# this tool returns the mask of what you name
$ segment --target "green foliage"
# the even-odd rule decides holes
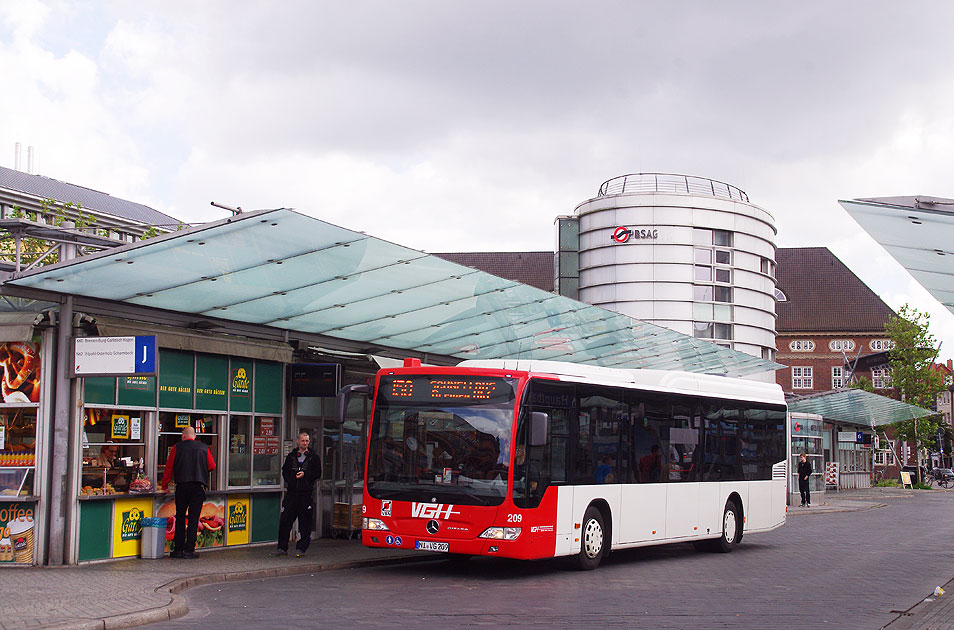
[[[935,337],[929,331],[930,315],[904,304],[897,315],[885,325],[885,332],[894,345],[889,354],[892,384],[904,402],[927,409],[935,406],[938,394],[946,388],[944,376],[931,369],[938,353]],[[937,437],[942,425],[940,414],[927,417],[897,422],[892,424],[895,437],[915,445],[919,453],[921,448],[932,448],[937,446]]]
[[[41,200],[41,212],[27,212],[18,205],[14,205],[8,218],[18,218],[38,222],[42,216],[49,217],[48,221],[52,226],[61,227],[68,221],[72,221],[76,229],[87,229],[98,221],[91,213],[85,213],[80,203],[69,202],[61,203],[52,198]],[[21,242],[21,260],[27,265],[52,247],[55,243],[35,238],[23,238]],[[8,233],[0,231],[0,258],[14,260],[16,256],[16,246],[14,241]],[[59,261],[59,251],[52,253],[42,260],[41,266],[52,264]]]
[[[929,331],[930,315],[905,304],[900,310],[898,316],[891,318],[885,327],[885,332],[894,344],[889,354],[891,372],[892,386],[898,389],[903,401],[924,408],[931,408],[936,402],[937,395],[946,388],[943,376],[931,368],[937,356],[936,338]]]
[[[856,377],[858,378],[849,384],[849,388],[858,389],[869,392],[874,392],[874,389],[872,380],[866,377]]]
[[[892,479],[887,479],[881,481],[875,482],[872,487],[899,487],[900,483],[896,480]]]
[[[931,490],[931,486],[928,485],[921,482],[916,482],[918,483],[913,483],[912,486],[914,489],[923,490]]]

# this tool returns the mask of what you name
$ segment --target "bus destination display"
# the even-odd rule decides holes
[[[400,401],[424,403],[430,402],[459,403],[492,403],[509,402],[513,400],[513,387],[506,379],[492,377],[466,377],[458,376],[417,375],[413,376],[391,376],[383,378],[380,390],[386,399],[394,403]]]

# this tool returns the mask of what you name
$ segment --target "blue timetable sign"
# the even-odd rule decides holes
[[[125,337],[78,337],[73,340],[73,356],[71,376],[111,376],[154,375],[156,370],[156,336],[127,336]]]

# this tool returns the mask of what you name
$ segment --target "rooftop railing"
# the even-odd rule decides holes
[[[665,193],[669,192],[704,195],[741,201],[748,203],[749,199],[747,194],[743,191],[726,183],[706,178],[678,174],[660,173],[636,173],[616,177],[606,181],[600,186],[598,197],[615,195],[660,192]]]

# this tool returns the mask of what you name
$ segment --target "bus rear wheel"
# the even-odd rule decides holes
[[[584,515],[581,533],[581,549],[577,557],[577,567],[582,570],[593,570],[599,565],[604,553],[607,542],[605,535],[606,531],[602,514],[596,507],[589,506]]]
[[[731,552],[738,543],[740,538],[739,534],[741,519],[741,511],[735,501],[729,500],[726,504],[722,521],[722,533],[719,539],[715,541],[714,550],[718,552],[725,553]]]

